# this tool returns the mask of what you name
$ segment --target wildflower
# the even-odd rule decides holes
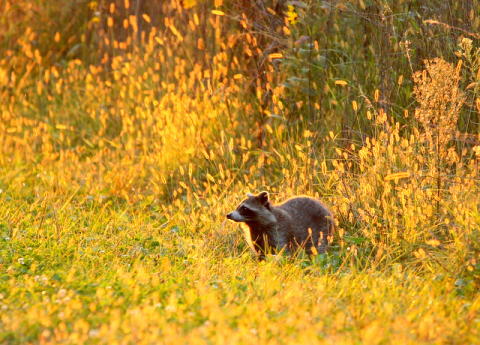
[[[288,5],[288,7],[287,18],[290,23],[290,24],[294,26],[298,21],[298,15],[296,11],[295,10],[294,6],[290,5]]]
[[[98,2],[96,1],[91,1],[88,5],[88,6],[91,10],[95,10],[97,8],[98,4]]]
[[[471,49],[472,51],[472,46],[473,41],[471,39],[464,37],[460,43],[459,45],[466,53],[470,53]]]
[[[89,332],[89,337],[94,338],[98,337],[99,334],[99,330],[97,329],[91,329]]]
[[[165,311],[170,312],[176,312],[176,308],[177,309],[175,305],[169,305],[165,307]]]

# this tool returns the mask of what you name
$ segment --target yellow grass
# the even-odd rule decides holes
[[[90,1],[78,14],[90,13],[87,27],[99,29],[91,46],[100,51],[99,60],[62,49],[68,46],[68,29],[51,28],[49,41],[34,27],[26,27],[11,13],[8,35],[17,42],[13,48],[4,44],[0,61],[0,342],[10,343],[291,343],[474,343],[479,341],[479,176],[478,96],[479,53],[468,39],[461,41],[455,63],[433,58],[415,73],[397,75],[389,87],[396,88],[398,104],[377,85],[361,86],[342,75],[332,56],[322,80],[294,74],[304,66],[324,66],[321,44],[301,31],[311,23],[302,6],[290,9],[288,20],[281,18],[279,29],[258,33],[264,15],[282,16],[274,7],[233,16],[234,5],[218,1],[206,11],[193,0],[181,8],[174,2],[163,4],[161,24],[154,12],[135,14],[134,4],[127,1],[104,5],[104,18],[93,15],[100,5]],[[224,218],[248,192],[269,191],[276,202],[301,193],[322,199],[336,214],[336,232],[328,255],[269,256],[259,263],[249,250],[241,229]],[[66,15],[45,5],[45,15]],[[277,41],[274,50],[269,50],[265,36]],[[244,65],[259,62],[257,72]],[[241,53],[235,50],[235,41],[241,40]],[[348,53],[350,46],[337,40]]]

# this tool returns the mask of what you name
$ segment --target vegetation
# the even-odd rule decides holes
[[[0,1],[0,343],[260,343],[477,343],[480,339],[480,242],[479,227],[480,91],[479,8],[477,1],[365,0],[325,1],[174,0],[150,2],[138,0],[106,1]],[[301,193],[322,199],[336,214],[336,233],[327,255],[270,256],[259,262],[249,250],[240,227],[225,220],[225,215],[237,206],[247,192],[267,190],[276,202]]]

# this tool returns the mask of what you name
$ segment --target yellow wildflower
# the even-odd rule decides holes
[[[298,15],[296,11],[295,10],[294,6],[290,5],[288,5],[288,7],[287,18],[290,23],[290,24],[294,26],[298,21]]]

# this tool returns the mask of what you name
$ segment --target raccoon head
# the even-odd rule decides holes
[[[269,201],[269,197],[267,192],[262,192],[256,196],[249,193],[247,194],[247,198],[238,206],[236,210],[228,214],[227,213],[227,218],[236,222],[254,223],[257,222],[266,223],[271,222],[275,222],[276,220],[272,212],[271,205]]]

